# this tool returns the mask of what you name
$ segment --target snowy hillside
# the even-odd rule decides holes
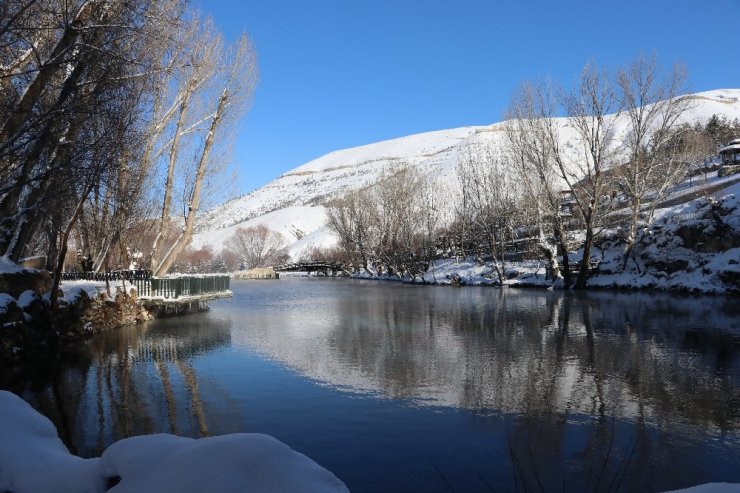
[[[325,227],[326,213],[322,204],[347,192],[365,187],[377,182],[388,168],[400,164],[407,164],[435,177],[442,183],[455,183],[455,168],[460,154],[471,144],[481,143],[499,147],[503,136],[501,123],[489,126],[468,127],[424,133],[333,152],[313,160],[288,172],[261,188],[204,213],[200,219],[193,242],[195,249],[209,244],[216,252],[221,249],[225,240],[238,228],[263,224],[283,234],[291,245],[289,250],[294,259],[315,246],[332,246],[336,241]],[[740,88],[702,92],[691,96],[695,103],[692,109],[683,115],[682,121],[691,123],[706,120],[714,114],[732,119],[740,117]],[[626,126],[626,117],[614,117],[615,142],[621,142]],[[560,121],[564,148],[571,148],[572,132],[565,117]]]

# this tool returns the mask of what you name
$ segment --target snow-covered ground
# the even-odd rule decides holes
[[[712,293],[740,292],[740,248],[735,246],[740,238],[740,183],[737,183],[708,198],[701,198],[671,207],[658,210],[645,235],[638,241],[635,254],[623,271],[620,264],[622,248],[617,244],[601,252],[601,273],[589,281],[589,286],[608,287],[678,289]]]
[[[5,256],[0,256],[0,274],[12,274],[24,272],[27,269],[13,262]]]
[[[657,211],[645,234],[635,248],[634,261],[629,261],[625,270],[620,267],[624,246],[615,239],[605,242],[604,249],[594,248],[591,258],[600,262],[599,273],[588,280],[590,287],[638,289],[651,288],[721,294],[740,291],[740,247],[730,248],[740,237],[740,183],[735,183],[707,198],[703,197]],[[392,276],[377,276],[360,273],[355,277],[433,284],[496,285],[498,281],[492,264],[481,265],[473,259],[448,258],[435,261],[424,275],[416,278]],[[545,261],[506,262],[505,284],[511,286],[550,286],[551,282],[545,279]],[[570,260],[581,259],[581,252],[572,252]]]
[[[89,298],[96,298],[99,294],[107,291],[105,282],[93,281],[64,281],[60,287],[64,296],[60,297],[60,303],[75,303],[84,291]],[[12,302],[20,308],[23,309],[31,304],[38,296],[32,290],[25,291],[16,299],[6,293],[0,293],[0,313],[4,313]],[[120,281],[111,281],[110,285],[111,289],[111,293],[116,293],[116,289],[123,286]],[[50,297],[50,293],[45,293],[44,298],[48,301]],[[126,284],[127,289],[130,289],[130,285]]]
[[[18,493],[128,493],[154,492],[165,493],[212,492],[217,493],[240,492],[282,493],[286,492],[323,493],[348,492],[346,486],[329,471],[272,437],[261,434],[235,434],[196,439],[164,434],[133,437],[116,442],[106,449],[99,458],[85,459],[72,455],[61,441],[53,424],[19,397],[9,392],[0,391],[0,491]]]
[[[284,234],[289,244],[289,252],[295,261],[313,246],[332,247],[337,241],[324,229],[326,214],[323,204],[351,190],[357,190],[375,183],[395,165],[406,164],[415,167],[421,174],[433,177],[442,187],[458,186],[455,169],[459,156],[471,145],[484,144],[500,149],[503,136],[502,125],[498,123],[488,126],[473,126],[418,134],[333,152],[313,160],[286,173],[263,187],[202,214],[199,220],[193,242],[195,249],[209,244],[217,253],[236,228],[261,224]],[[732,119],[740,117],[740,89],[725,89],[698,93],[691,96],[695,106],[682,116],[681,122],[693,123],[707,120],[714,114]],[[562,117],[559,121],[562,132],[563,148],[575,153],[573,129],[568,127],[568,119]],[[624,138],[627,122],[625,116],[614,117],[615,145],[619,146]]]

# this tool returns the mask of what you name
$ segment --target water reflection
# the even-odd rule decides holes
[[[304,375],[335,388],[409,402],[424,407],[472,409],[489,426],[506,428],[499,459],[511,463],[489,479],[478,469],[455,479],[454,484],[465,491],[486,491],[489,484],[508,484],[510,489],[539,490],[539,483],[584,491],[648,491],[689,485],[712,477],[712,468],[733,470],[740,457],[740,370],[738,354],[740,347],[740,311],[734,299],[719,297],[680,297],[664,294],[598,292],[581,295],[548,292],[486,289],[435,289],[356,283],[353,287],[310,284],[292,286],[295,303],[277,308],[261,302],[271,296],[272,287],[250,292],[251,300],[234,300],[250,305],[251,314],[234,333],[233,344],[256,350]],[[434,465],[442,486],[449,485],[443,466]],[[447,470],[463,467],[452,459],[448,459]],[[698,464],[709,457],[713,465]]]
[[[312,378],[340,388],[375,393],[394,399],[412,399],[423,405],[435,405],[520,414],[581,414],[657,421],[680,420],[734,430],[740,422],[738,378],[740,371],[737,355],[740,344],[737,305],[727,298],[690,298],[661,295],[597,293],[580,296],[559,293],[488,289],[474,290],[392,288],[392,296],[378,295],[374,286],[360,286],[358,296],[322,296],[322,291],[310,293],[317,303],[297,303],[295,308],[286,307],[278,311],[257,307],[242,331],[234,331],[234,344],[254,348]]]
[[[143,433],[170,432],[191,436],[250,431],[271,433],[336,473],[354,491],[537,491],[554,489],[572,491],[660,491],[713,480],[740,482],[740,326],[740,305],[730,297],[679,297],[665,294],[600,292],[578,295],[544,291],[483,288],[435,288],[343,280],[285,279],[276,282],[234,282],[234,299],[214,302],[211,313],[161,320],[96,336],[74,352],[74,358],[0,384],[15,391],[55,421],[65,442],[85,456],[95,455],[117,438]]]
[[[3,385],[17,392],[56,424],[62,438],[72,450],[86,456],[97,455],[115,440],[134,435],[169,432],[197,437],[209,434],[197,376],[191,364],[194,358],[230,344],[231,321],[227,319],[207,318],[198,315],[188,318],[170,319],[114,331],[92,338],[70,359],[62,362],[62,368],[46,368],[47,381],[43,376],[25,384]]]

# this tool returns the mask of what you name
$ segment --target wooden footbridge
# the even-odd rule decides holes
[[[304,262],[291,263],[275,266],[274,269],[277,272],[301,272],[314,273],[327,276],[329,275],[334,276],[343,271],[341,264],[322,261],[309,261]]]

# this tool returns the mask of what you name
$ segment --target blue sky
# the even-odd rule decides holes
[[[740,86],[738,23],[740,16],[740,0],[667,1],[663,0],[561,0],[557,1],[511,0],[406,1],[374,0],[199,0],[200,9],[211,14],[230,40],[246,30],[257,48],[261,78],[251,110],[237,134],[233,157],[239,172],[238,193],[245,193],[310,160],[331,151],[426,131],[498,122],[512,92],[522,80],[535,80],[548,75],[567,85],[575,79],[588,59],[608,68],[627,63],[641,52],[656,53],[664,66],[678,59],[687,64],[691,91]]]

